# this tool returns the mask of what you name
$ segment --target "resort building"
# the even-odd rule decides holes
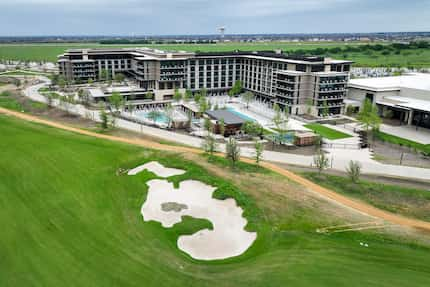
[[[421,127],[430,128],[430,74],[415,73],[400,76],[359,79],[352,79],[349,84],[347,100],[346,98],[344,103],[360,107],[365,99],[369,99],[374,104],[378,106],[380,114],[384,117],[389,117],[397,120],[402,124],[414,125]]]
[[[271,104],[277,104],[283,109],[288,108],[291,113],[296,115],[309,113],[315,116],[342,114],[344,110],[344,100],[347,90],[351,61],[340,60],[311,56],[288,56],[279,51],[269,51],[247,52],[240,51],[212,53],[168,52],[145,48],[133,49],[72,49],[59,56],[60,73],[70,82],[85,82],[90,79],[96,81],[107,75],[112,78],[116,73],[121,73],[136,80],[140,89],[150,92],[154,95],[154,102],[172,99],[175,89],[184,92],[188,89],[194,92],[204,89],[211,95],[222,95],[232,88],[236,81],[241,81],[244,89],[253,92],[257,98]]]

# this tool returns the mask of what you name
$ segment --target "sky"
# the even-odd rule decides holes
[[[329,33],[370,32],[423,31],[430,31],[430,0],[0,0],[0,36],[86,35],[167,35],[216,34],[219,26],[226,26],[226,34],[292,33]]]

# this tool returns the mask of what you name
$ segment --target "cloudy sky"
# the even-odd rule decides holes
[[[342,32],[415,31],[430,31],[430,0],[0,0],[0,36],[47,35],[112,35],[203,34],[215,34],[218,26],[226,25],[228,33],[319,33]]]

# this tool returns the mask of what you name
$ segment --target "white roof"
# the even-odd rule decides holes
[[[416,99],[412,98],[396,96],[392,96],[388,97],[384,97],[384,98],[381,102],[382,104],[389,103],[390,103],[390,106],[395,106],[409,109],[425,111],[430,112],[430,101]]]
[[[90,89],[88,90],[91,96],[92,97],[94,98],[105,97],[105,95],[101,89]]]
[[[406,88],[422,90],[426,90],[430,91],[430,74],[418,73],[409,74],[400,76],[384,77],[375,78],[357,79],[351,79],[349,83],[349,87],[356,88],[366,89],[376,91],[382,91],[399,90],[402,88]]]

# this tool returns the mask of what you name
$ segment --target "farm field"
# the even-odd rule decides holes
[[[303,43],[271,42],[269,43],[229,43],[207,44],[184,44],[128,45],[104,45],[96,43],[84,43],[41,44],[24,44],[20,45],[10,44],[6,44],[0,45],[0,60],[44,61],[56,61],[58,55],[62,53],[67,49],[72,48],[130,47],[141,46],[151,47],[166,50],[181,50],[194,52],[197,51],[207,52],[212,51],[224,51],[241,50],[248,51],[281,49],[286,52],[293,52],[299,50],[317,52],[319,48],[327,48],[361,47],[367,43],[346,43],[338,42],[316,43],[309,42]],[[386,54],[382,51],[364,51],[348,52],[341,51],[334,53],[332,52],[324,53],[325,56],[341,59],[346,59],[354,61],[356,66],[377,67],[375,66],[394,67],[430,67],[430,49],[420,48],[415,49],[403,50],[397,53],[393,52]]]
[[[358,220],[368,219],[310,194],[300,186],[272,172],[244,164],[234,173],[227,168],[222,158],[210,163],[203,157],[162,152],[88,137],[0,115],[0,222],[2,229],[0,236],[0,286],[7,286],[220,286],[428,286],[430,282],[430,247],[425,243],[406,236],[400,237],[391,232],[365,231],[325,234],[314,232],[318,228]],[[166,166],[187,170],[185,174],[170,178],[176,184],[185,179],[196,179],[219,188],[214,196],[221,199],[233,197],[244,210],[244,215],[248,220],[247,230],[258,232],[257,241],[244,255],[227,260],[208,262],[194,260],[176,247],[177,237],[182,234],[190,234],[208,226],[206,221],[189,218],[169,229],[163,229],[159,223],[143,221],[140,210],[147,193],[146,181],[156,177],[152,173],[144,172],[132,177],[119,174],[119,168],[127,169],[154,160]],[[368,247],[360,246],[365,241]]]

